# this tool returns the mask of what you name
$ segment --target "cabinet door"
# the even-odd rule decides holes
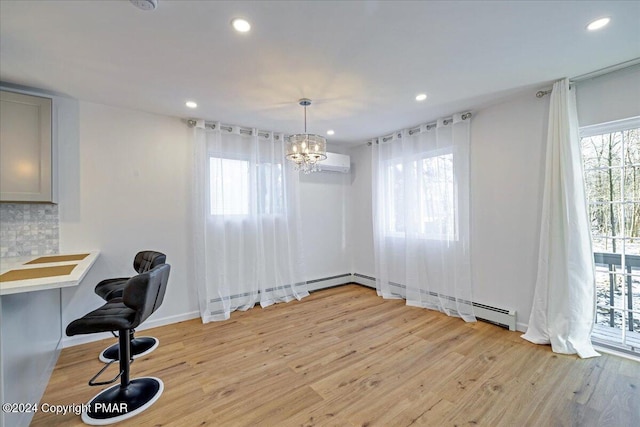
[[[34,96],[4,91],[0,91],[0,201],[35,202],[52,202],[52,99]]]

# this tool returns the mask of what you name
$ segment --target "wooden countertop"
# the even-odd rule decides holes
[[[66,287],[77,286],[97,259],[100,251],[85,251],[81,252],[38,256],[13,257],[0,259],[0,276],[4,275],[0,282],[0,295],[5,295]]]

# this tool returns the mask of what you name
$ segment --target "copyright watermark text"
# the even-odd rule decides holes
[[[2,403],[2,412],[7,413],[38,413],[36,412],[51,413],[57,415],[65,415],[71,413],[79,415],[85,412],[104,413],[119,413],[123,414],[127,412],[127,403],[106,403],[96,402],[92,404],[60,404],[38,403]]]

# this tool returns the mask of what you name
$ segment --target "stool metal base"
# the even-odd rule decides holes
[[[94,425],[106,425],[122,421],[137,415],[145,410],[158,400],[164,389],[164,384],[160,379],[153,377],[142,377],[131,380],[128,386],[124,388],[120,385],[115,385],[97,394],[89,403],[87,412],[83,412],[81,418],[85,424]]]
[[[131,358],[135,359],[139,357],[144,356],[150,353],[158,347],[159,343],[158,338],[145,336],[146,337],[135,337],[130,343]],[[99,356],[99,360],[104,363],[108,363],[113,360],[119,360],[119,344],[115,344],[105,349]]]

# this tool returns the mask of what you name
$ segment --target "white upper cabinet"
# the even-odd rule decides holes
[[[48,98],[6,91],[0,91],[0,202],[54,202],[52,157],[52,99]]]

